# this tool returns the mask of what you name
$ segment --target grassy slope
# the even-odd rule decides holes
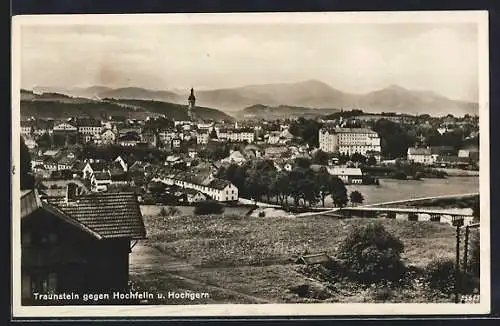
[[[199,217],[174,217],[144,216],[149,238],[142,244],[156,248],[159,257],[167,255],[191,264],[193,270],[176,272],[176,275],[195,279],[207,284],[218,286],[247,295],[254,296],[276,302],[306,302],[311,299],[300,298],[286,290],[292,286],[304,283],[307,277],[300,273],[301,266],[290,263],[289,259],[296,254],[325,251],[334,255],[336,247],[354,225],[360,225],[373,222],[373,220],[357,219],[341,220],[320,216],[303,219],[275,218],[249,218],[240,213],[239,217],[222,216]],[[391,220],[380,220],[388,231],[399,237],[405,244],[405,258],[408,264],[424,267],[434,256],[454,256],[454,229],[444,224],[428,222],[414,222]],[[169,289],[168,279],[173,274],[162,272],[160,265],[150,270],[136,274],[131,278],[146,288]],[[369,289],[360,289],[351,283],[347,282],[338,286],[338,292],[328,301],[337,302],[363,302],[371,295]],[[403,290],[393,296],[392,301],[423,302],[427,300],[417,290]],[[245,299],[219,295],[218,302],[247,303],[253,302]]]

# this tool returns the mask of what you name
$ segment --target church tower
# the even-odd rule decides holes
[[[190,120],[193,120],[194,118],[194,112],[196,99],[194,95],[194,91],[192,87],[191,89],[190,96],[189,95],[188,102],[188,116]]]

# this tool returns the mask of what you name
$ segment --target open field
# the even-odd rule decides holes
[[[188,302],[192,304],[218,303],[343,302],[375,302],[377,294],[376,289],[359,285],[348,280],[333,284],[306,276],[304,272],[304,266],[295,264],[293,258],[301,254],[326,251],[329,255],[334,255],[338,245],[353,226],[376,222],[375,220],[356,218],[341,220],[324,216],[304,218],[231,216],[225,213],[225,216],[210,216],[196,217],[186,216],[164,217],[149,215],[144,216],[148,237],[133,249],[131,259],[131,280],[142,289],[161,292],[190,290],[210,292],[210,300]],[[377,219],[388,231],[401,239],[405,245],[403,257],[408,266],[424,267],[433,257],[453,257],[455,248],[454,228],[442,223]],[[397,302],[418,302],[449,301],[449,298],[430,296],[416,285],[409,288],[395,289],[386,301]],[[289,289],[304,284],[319,287],[328,287],[329,296],[320,299],[302,298]]]
[[[155,216],[160,214],[162,208],[165,208],[167,210],[171,207],[177,209],[179,216],[189,216],[194,214],[195,206],[179,206],[157,205],[141,205],[141,212],[143,216]],[[237,206],[233,207],[224,207],[224,214],[227,215],[244,216],[252,210],[252,208],[244,206]]]

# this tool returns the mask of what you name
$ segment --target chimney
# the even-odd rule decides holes
[[[76,201],[80,191],[79,192],[79,187],[77,184],[73,183],[68,183],[66,189],[66,203],[76,202],[74,201]]]

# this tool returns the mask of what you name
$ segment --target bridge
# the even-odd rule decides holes
[[[428,200],[442,199],[451,198],[470,197],[479,195],[479,191],[474,193],[458,194],[449,195],[445,195],[426,197],[410,199],[406,199],[393,201],[363,205],[363,207],[369,207],[387,205],[399,204],[406,203],[423,201]]]
[[[437,215],[458,216],[472,216],[472,214],[465,214],[462,212],[460,213],[455,211],[435,209],[429,209],[414,207],[416,208],[408,208],[386,207],[368,207],[361,206],[357,207],[344,207],[340,210],[343,212],[347,212],[351,211],[358,212],[364,212],[387,213],[391,213],[391,212],[403,214],[409,214],[413,213],[418,214]]]

